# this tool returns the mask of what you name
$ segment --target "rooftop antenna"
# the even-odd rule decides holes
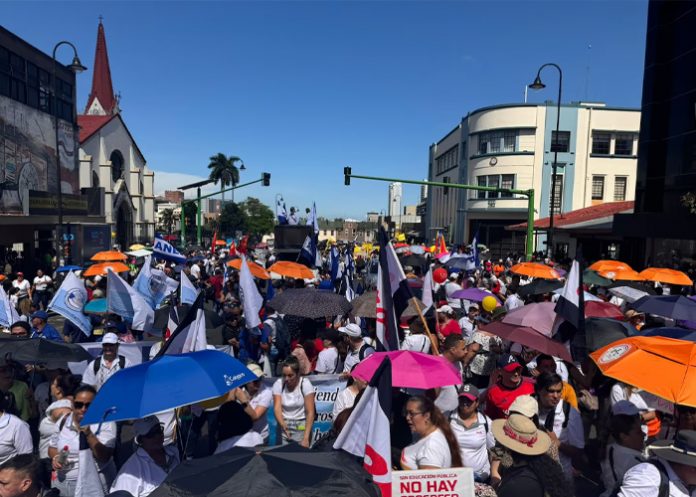
[[[586,70],[584,98],[585,101],[589,101],[589,92],[590,80],[591,58],[591,53],[592,45],[588,43],[587,50],[587,59]]]

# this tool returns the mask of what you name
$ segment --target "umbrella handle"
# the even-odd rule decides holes
[[[98,425],[95,435],[99,434],[103,423],[106,422],[106,417],[111,414],[116,412],[117,408],[115,406],[106,410],[103,415],[101,420]]]

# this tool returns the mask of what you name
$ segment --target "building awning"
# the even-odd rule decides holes
[[[611,230],[614,215],[634,212],[634,201],[624,201],[622,202],[614,202],[604,203],[588,207],[565,213],[554,215],[554,229],[561,230]],[[534,230],[544,231],[548,230],[549,226],[550,217],[547,217],[534,221]],[[506,230],[515,231],[527,231],[527,222],[506,226]]]

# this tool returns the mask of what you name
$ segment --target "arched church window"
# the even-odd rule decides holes
[[[124,160],[122,155],[119,150],[114,150],[111,155],[110,159],[112,166],[112,180],[115,182],[122,177],[123,173],[124,165]]]

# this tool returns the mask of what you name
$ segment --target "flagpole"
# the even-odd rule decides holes
[[[417,298],[415,296],[410,299],[417,311],[419,317],[421,321],[425,328],[426,333],[431,343],[433,350],[435,351],[435,355],[440,355],[438,342],[429,329],[427,322],[419,306]]]

